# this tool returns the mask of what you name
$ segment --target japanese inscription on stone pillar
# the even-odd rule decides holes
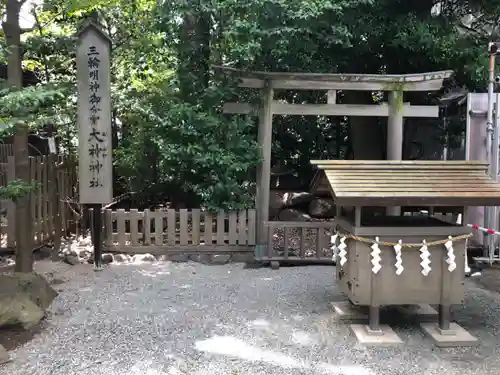
[[[112,200],[112,164],[111,123],[110,76],[110,56],[111,42],[107,35],[94,22],[89,22],[80,32],[76,58],[78,89],[79,154],[79,195],[81,204],[109,204]]]

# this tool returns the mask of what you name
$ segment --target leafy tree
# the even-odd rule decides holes
[[[167,1],[139,0],[49,0],[33,9],[35,25],[26,31],[18,28],[23,67],[34,70],[41,84],[36,87],[0,92],[0,119],[9,124],[25,123],[34,131],[42,132],[47,123],[56,127],[60,145],[65,152],[74,153],[77,142],[75,70],[74,66],[75,32],[85,17],[95,15],[113,39],[112,83],[113,113],[113,138],[116,195],[129,191],[136,192],[136,204],[144,207],[172,201],[193,207],[200,205],[212,209],[251,206],[255,166],[258,161],[255,121],[249,118],[221,115],[221,105],[224,100],[258,102],[257,90],[237,90],[235,83],[212,73],[211,64],[236,66],[243,69],[335,73],[408,73],[452,69],[456,72],[451,84],[477,90],[485,90],[487,40],[495,37],[496,15],[500,9],[499,1],[443,1],[436,5],[436,0],[411,1],[397,0],[224,0],[215,2],[206,0]],[[310,158],[345,158],[348,151],[345,139],[352,143],[357,157],[383,157],[382,150],[371,150],[365,144],[383,144],[384,122],[368,118],[327,118],[284,116],[274,118],[273,167],[297,172],[306,183],[311,175]],[[322,92],[290,91],[276,93],[277,97],[293,103],[311,103],[325,101]],[[384,99],[379,93],[338,92],[338,100],[343,103],[364,102],[373,103]],[[408,100],[429,103],[435,102],[436,94],[409,94]],[[12,59],[4,46],[12,44],[12,30],[3,26],[5,42],[0,55]],[[0,10],[5,11],[7,3],[15,0],[3,0]]]

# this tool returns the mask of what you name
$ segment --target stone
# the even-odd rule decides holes
[[[8,257],[0,257],[0,267],[10,267],[14,265],[15,263],[15,262],[12,258]]]
[[[332,199],[322,198],[315,198],[309,203],[308,210],[309,215],[319,218],[331,218],[335,217],[336,213],[336,207],[334,202]]]
[[[220,265],[227,264],[231,259],[231,255],[227,254],[213,254],[211,258],[211,264]]]
[[[6,349],[1,345],[0,346],[0,365],[4,364],[10,361],[10,357]]]
[[[188,255],[186,254],[170,254],[172,255],[168,255],[168,259],[173,262],[187,262],[190,260]]]
[[[102,254],[101,258],[102,264],[108,264],[112,263],[114,259],[112,254],[108,253],[104,253],[106,254]]]
[[[133,262],[131,263],[136,263],[155,262],[156,260],[156,258],[151,254],[148,253],[144,254],[137,254],[133,256],[132,257],[131,261]]]
[[[11,296],[3,298],[0,298],[0,327],[16,325],[21,325],[24,329],[28,329],[38,324],[45,316],[45,311],[34,303],[28,296],[24,295],[18,296]]]
[[[269,206],[269,217],[272,219],[278,215],[281,210],[285,207],[285,202],[283,198],[284,194],[283,192],[275,191],[271,191],[270,193]]]
[[[21,324],[25,329],[31,327],[39,323],[45,315],[45,311],[50,305],[54,299],[58,294],[50,285],[46,279],[40,275],[35,273],[14,273],[10,274],[0,274],[0,326]]]
[[[420,323],[420,326],[424,333],[430,337],[433,341],[437,347],[459,347],[466,346],[466,347],[478,345],[478,340],[459,325],[455,323],[450,323],[450,330],[440,330],[437,323]]]
[[[314,199],[314,195],[308,192],[291,192],[289,193],[285,193],[283,197],[284,202],[287,208],[288,207],[292,207],[304,204],[308,204],[309,203]]]
[[[396,345],[404,343],[389,325],[380,325],[380,331],[371,331],[367,325],[361,324],[351,324],[350,327],[353,332],[358,340],[359,343],[367,345],[382,346],[389,346]]]
[[[339,321],[361,321],[363,322],[368,321],[368,314],[366,310],[365,311],[360,307],[354,305],[348,301],[343,301],[339,302],[331,302],[331,305]]]
[[[53,248],[47,246],[43,246],[34,251],[34,259],[36,260],[40,260],[45,259],[51,257],[52,252]]]
[[[247,252],[243,253],[233,253],[231,259],[233,263],[252,263],[254,260],[254,253],[252,252]]]
[[[70,253],[69,253],[65,255],[64,256],[63,261],[68,264],[72,265],[76,265],[81,263],[79,257]]]
[[[188,256],[188,259],[194,262],[205,264],[210,264],[212,261],[212,256],[209,254],[193,254]]]
[[[128,256],[124,254],[114,254],[113,257],[113,261],[116,263],[126,263],[130,261],[129,256]]]
[[[298,210],[294,209],[285,209],[280,212],[278,219],[281,221],[293,221],[306,222],[311,220],[310,216]]]

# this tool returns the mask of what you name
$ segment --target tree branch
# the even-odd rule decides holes
[[[42,36],[43,38],[44,31],[42,26],[39,20],[38,15],[36,11],[36,6],[34,6],[31,12],[35,20],[35,25],[38,29],[41,38]],[[47,57],[43,52],[42,56],[44,63],[45,78],[47,83],[50,82],[50,76]]]
[[[56,13],[51,19],[46,22],[42,24],[37,22],[35,22],[35,25],[29,28],[21,28],[21,34],[32,32],[36,30],[39,30],[44,28],[55,21],[56,18],[62,14],[60,13]],[[35,17],[35,8],[37,7],[34,7],[32,11],[32,13]]]

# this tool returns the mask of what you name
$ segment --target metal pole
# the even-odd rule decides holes
[[[496,180],[498,168],[498,132],[494,131],[493,123],[494,101],[495,58],[496,50],[494,53],[490,44],[489,52],[490,56],[488,87],[488,100],[487,123],[487,134],[486,153],[489,164],[489,172],[491,177]],[[485,207],[485,227],[491,227],[494,211],[497,211],[489,207]],[[490,260],[491,261],[494,250],[493,242],[493,237],[486,234],[485,237],[485,243],[487,244]],[[497,132],[496,141],[493,141]],[[493,148],[496,144],[496,150]]]
[[[496,182],[499,172],[499,146],[500,148],[499,140],[499,125],[497,122],[498,114],[498,104],[495,99],[493,118],[493,123],[494,133],[492,145],[492,165],[493,178]],[[490,225],[494,230],[498,230],[498,207],[495,206],[490,209],[491,214]],[[491,235],[489,236],[491,244],[489,255],[490,264],[492,264],[495,257],[495,253],[497,245],[497,241],[498,237]]]

